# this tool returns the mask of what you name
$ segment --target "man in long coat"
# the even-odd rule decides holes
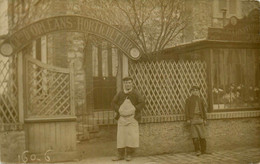
[[[200,88],[197,86],[193,86],[190,91],[191,91],[191,95],[186,101],[185,107],[186,117],[187,122],[190,126],[191,130],[191,135],[192,137],[195,150],[197,156],[201,155],[206,153],[206,147],[205,130],[205,126],[207,118],[204,104],[203,99],[199,97],[200,93]]]
[[[143,98],[137,90],[133,89],[133,79],[130,77],[127,77],[123,78],[123,90],[116,94],[112,101],[112,107],[115,111],[117,115],[116,114],[116,118],[118,121],[117,138],[117,142],[118,156],[112,160],[115,161],[126,159],[128,161],[130,161],[133,153],[135,149],[139,147],[139,126],[138,122],[140,119],[140,114],[141,110],[144,106],[144,100]]]

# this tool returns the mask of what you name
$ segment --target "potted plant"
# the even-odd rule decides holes
[[[213,91],[213,109],[224,109],[224,105],[222,97],[224,93],[224,90],[221,88],[213,88],[212,93]]]

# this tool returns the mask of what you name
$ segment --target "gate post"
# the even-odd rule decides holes
[[[72,115],[73,115],[77,114],[75,112],[75,91],[74,87],[75,89],[75,85],[74,78],[75,78],[74,71],[75,62],[72,60],[70,64],[70,82],[71,80],[70,86],[71,98],[71,102],[70,100],[72,111]]]
[[[21,52],[17,54],[18,56],[18,72],[17,70],[18,76],[18,81],[17,79],[18,87],[18,107],[19,117],[19,121],[20,123],[24,123],[24,96],[23,87],[24,89],[23,84],[23,57],[22,52]]]

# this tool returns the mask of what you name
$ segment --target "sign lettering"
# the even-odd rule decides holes
[[[11,35],[4,43],[11,44],[14,50],[12,54],[3,54],[4,51],[0,52],[4,55],[8,56],[13,54],[28,44],[33,40],[41,36],[52,32],[59,31],[72,31],[86,33],[90,33],[101,37],[109,41],[114,44],[122,50],[126,55],[132,59],[137,60],[141,54],[140,49],[136,43],[123,33],[114,27],[100,21],[86,17],[80,16],[59,16],[57,17],[53,17],[38,21],[25,27],[17,32]],[[137,56],[132,54],[131,54],[133,47],[139,51]],[[2,46],[0,45],[0,51]]]

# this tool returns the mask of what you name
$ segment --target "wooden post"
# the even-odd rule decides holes
[[[208,90],[208,95],[209,105],[208,103],[209,107],[209,112],[212,112],[213,110],[212,94],[212,67],[211,67],[213,63],[212,61],[213,55],[213,50],[211,49],[207,49],[206,52],[206,54],[209,54],[206,56],[207,70],[207,74]]]
[[[121,53],[123,52],[118,49],[117,53],[118,51],[118,62],[117,75],[116,82],[117,90],[115,91],[119,92],[121,90],[122,86],[122,56],[123,54]]]
[[[102,65],[103,64],[102,59],[102,49],[101,45],[98,45],[98,77],[102,77],[103,72]]]
[[[70,103],[73,117],[74,115],[75,117],[75,88],[74,90],[75,85],[74,78],[75,78],[74,71],[74,67],[75,69],[74,65],[74,61],[71,61],[70,66]]]
[[[23,79],[24,81],[23,76],[23,54],[20,52],[18,55],[18,72],[17,70],[18,76],[17,74],[18,78],[18,101],[19,117],[19,121],[20,123],[24,123],[24,92],[23,88],[24,90],[23,84],[24,86]]]
[[[108,43],[107,50],[108,48],[108,77],[112,77],[112,48],[111,44]]]

